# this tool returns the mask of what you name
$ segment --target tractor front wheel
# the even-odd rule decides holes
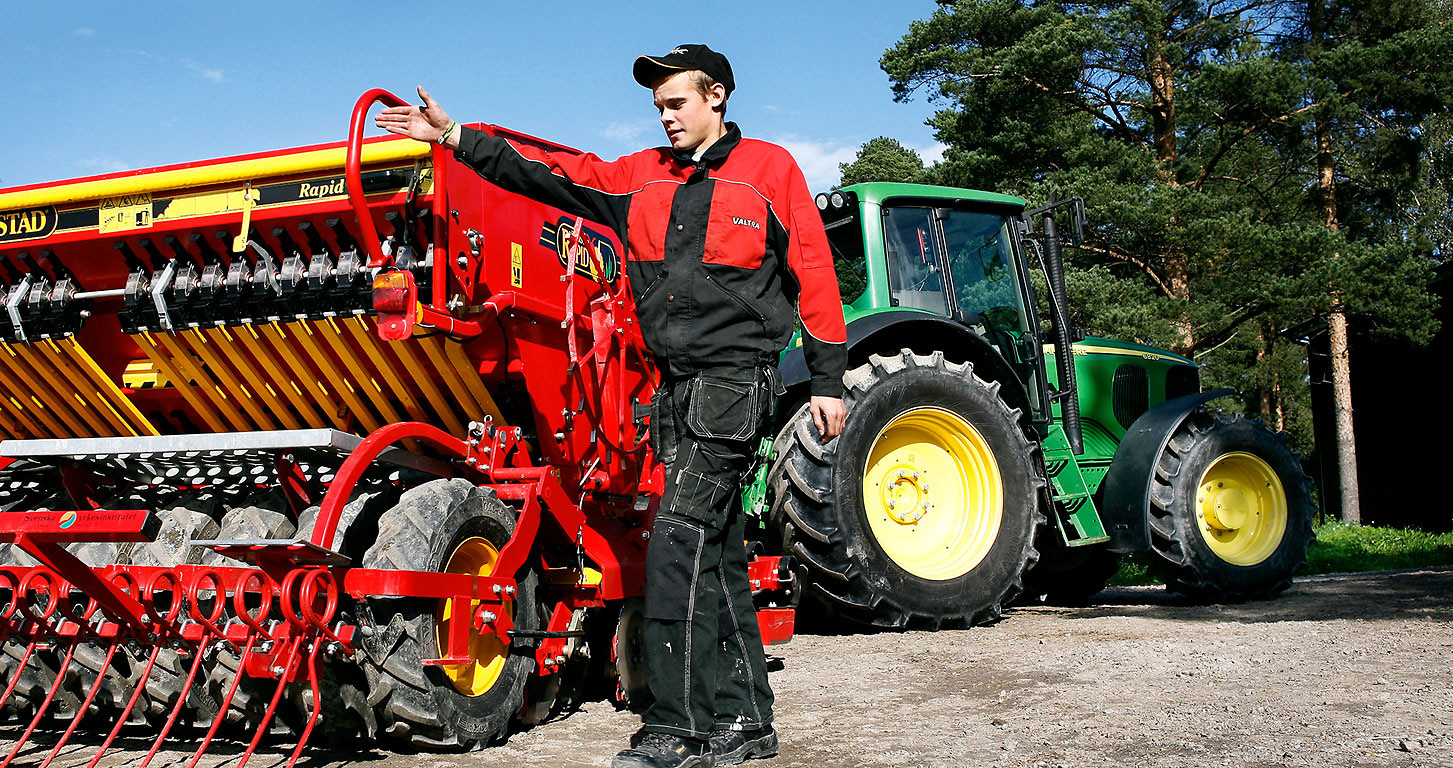
[[[1152,550],[1158,555],[1153,564],[1170,589],[1195,598],[1216,601],[1235,601],[1273,596],[1288,587],[1295,572],[1305,564],[1307,550],[1314,537],[1311,524],[1316,511],[1310,497],[1310,482],[1295,456],[1274,433],[1242,416],[1194,412],[1172,435],[1155,468],[1151,500]]]
[[[363,667],[378,729],[384,734],[423,748],[480,748],[505,736],[513,716],[522,707],[525,684],[535,667],[531,648],[501,643],[492,632],[471,634],[468,664],[424,665],[424,660],[443,658],[447,649],[445,639],[453,622],[472,621],[473,615],[453,616],[450,601],[410,598],[372,600],[378,628],[363,645]],[[379,519],[377,542],[365,554],[361,567],[407,571],[431,571],[488,576],[515,527],[515,516],[494,493],[461,479],[442,479],[405,491],[398,504]],[[541,628],[535,597],[537,575],[527,570],[519,577],[513,601],[505,604],[517,629],[531,631]]]
[[[779,435],[771,481],[774,492],[771,513],[787,552],[799,559],[811,594],[828,609],[853,620],[886,627],[970,625],[997,620],[1004,604],[1020,592],[1023,572],[1037,557],[1033,543],[1036,526],[1043,520],[1038,504],[1044,482],[1034,446],[1021,429],[1020,415],[999,396],[999,385],[976,377],[970,364],[949,361],[940,353],[919,356],[906,349],[896,356],[876,356],[846,375],[849,417],[842,436],[823,446],[804,407]]]

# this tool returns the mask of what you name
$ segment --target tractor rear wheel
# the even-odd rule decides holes
[[[465,665],[435,666],[422,664],[424,660],[440,658],[446,650],[443,644],[452,622],[472,620],[467,616],[452,616],[449,601],[408,598],[381,598],[370,601],[378,628],[363,644],[361,659],[378,729],[386,735],[423,748],[479,748],[504,736],[523,702],[525,684],[535,666],[532,649],[500,642],[493,634],[473,633],[470,646],[471,662]],[[502,549],[515,531],[515,515],[494,493],[461,479],[442,479],[410,489],[379,521],[378,539],[361,560],[363,568],[460,573],[482,576],[491,573]],[[519,577],[513,602],[505,603],[518,630],[539,630],[540,624],[535,595],[537,576],[528,570]]]
[[[1004,604],[1021,591],[1023,570],[1037,559],[1033,534],[1043,518],[1038,505],[1044,481],[1036,450],[1021,428],[1020,413],[999,397],[999,385],[976,377],[971,364],[947,361],[940,351],[924,357],[906,349],[896,356],[876,356],[846,375],[848,418],[843,434],[824,446],[804,406],[778,436],[771,482],[774,493],[770,516],[781,535],[785,552],[799,558],[811,595],[831,611],[853,620],[885,627],[970,625],[998,620]]]
[[[1238,414],[1234,416],[1198,412],[1191,415],[1174,433],[1155,466],[1151,500],[1151,524],[1154,567],[1170,589],[1201,600],[1232,601],[1271,597],[1290,586],[1292,577],[1306,562],[1307,549],[1314,538],[1311,524],[1316,511],[1310,497],[1310,482],[1295,456],[1271,430]]]

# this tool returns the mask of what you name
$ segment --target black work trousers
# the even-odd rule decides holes
[[[771,723],[773,696],[768,682],[764,653],[748,580],[740,486],[768,420],[775,387],[775,371],[767,369],[715,370],[691,377],[663,382],[653,403],[651,432],[657,455],[666,467],[666,487],[647,551],[644,629],[646,681],[653,698],[643,714],[644,730],[706,740],[712,730],[751,730]]]

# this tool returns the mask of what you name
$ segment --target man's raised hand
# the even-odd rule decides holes
[[[383,130],[419,141],[436,143],[453,122],[447,114],[422,86],[418,86],[418,92],[423,106],[387,107],[375,117],[375,124]]]

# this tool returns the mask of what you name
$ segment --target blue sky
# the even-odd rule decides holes
[[[0,45],[10,118],[0,123],[0,188],[343,139],[352,103],[366,89],[381,86],[412,100],[413,86],[422,83],[457,120],[497,123],[612,158],[663,141],[649,94],[631,79],[630,63],[638,53],[662,54],[679,43],[704,42],[731,58],[738,85],[727,112],[748,135],[784,144],[798,159],[815,191],[837,182],[837,163],[851,159],[861,142],[879,135],[893,136],[932,159],[938,150],[924,121],[934,109],[925,99],[896,104],[877,59],[935,4],[852,0],[832,2],[640,3],[535,2],[311,3],[242,2],[125,3],[0,1],[6,17]]]

